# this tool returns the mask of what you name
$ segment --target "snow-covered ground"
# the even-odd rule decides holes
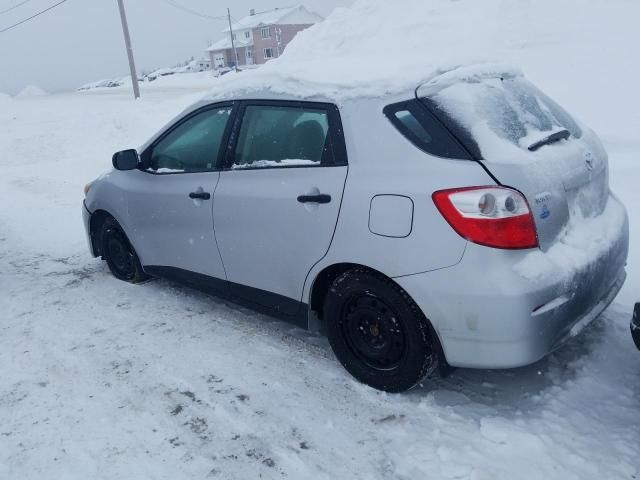
[[[0,95],[0,429],[0,479],[180,478],[333,478],[606,479],[640,479],[640,354],[631,343],[628,327],[633,302],[640,299],[640,250],[634,240],[640,233],[640,153],[640,71],[632,51],[640,42],[635,24],[640,12],[636,2],[594,0],[587,9],[578,1],[494,2],[500,6],[495,35],[505,43],[504,55],[523,68],[529,78],[599,132],[610,154],[611,186],[629,208],[632,239],[627,284],[615,302],[586,332],[537,365],[510,371],[458,370],[448,379],[430,380],[405,395],[386,395],[357,383],[339,366],[325,340],[269,318],[162,280],[135,286],[116,281],[101,262],[88,256],[80,215],[83,185],[107,169],[114,150],[138,145],[175,114],[220,81],[199,74],[168,77],[143,88],[143,98],[134,103],[125,87],[92,92],[10,99]],[[455,14],[462,3],[429,1],[430,26]],[[576,8],[576,22],[566,21],[571,8]],[[546,11],[562,14],[562,23]],[[338,26],[347,13],[338,11]]]

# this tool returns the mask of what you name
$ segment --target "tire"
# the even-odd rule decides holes
[[[102,258],[106,261],[111,273],[120,280],[132,283],[140,283],[150,278],[143,270],[138,257],[121,227],[113,218],[107,217],[101,225],[100,234],[100,242]]]
[[[429,322],[415,303],[403,289],[387,277],[364,268],[357,268],[343,273],[333,282],[325,299],[324,313],[329,341],[336,356],[348,372],[358,380],[376,389],[396,393],[408,390],[437,368],[438,360]]]

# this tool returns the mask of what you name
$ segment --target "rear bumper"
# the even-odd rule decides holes
[[[631,327],[631,332],[633,340],[637,348],[640,350],[640,303],[635,303],[634,311],[630,327]]]
[[[545,275],[527,278],[518,267],[525,260],[529,262],[547,255],[539,251],[504,251],[469,244],[461,262],[455,266],[437,271],[395,279],[415,300],[432,323],[440,339],[447,362],[453,366],[479,368],[512,368],[534,363],[555,349],[570,337],[575,335],[599,315],[617,295],[626,277],[625,267],[628,249],[628,222],[624,207],[612,196],[611,201],[622,219],[616,230],[607,234],[607,244],[602,246],[599,255],[590,258],[578,269],[562,275]]]
[[[82,213],[83,223],[84,224],[86,237],[90,253],[94,257],[98,256],[94,250],[93,242],[91,236],[90,226],[91,218],[91,213],[88,209],[85,202],[83,201]]]

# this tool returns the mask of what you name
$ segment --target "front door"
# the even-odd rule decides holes
[[[131,223],[135,228],[129,233],[144,266],[164,269],[167,274],[181,273],[175,269],[225,279],[224,271],[214,237],[212,212],[213,194],[219,179],[217,168],[218,156],[232,108],[229,104],[198,111],[181,120],[142,154],[143,168],[132,177],[129,208]]]
[[[215,193],[214,210],[215,233],[230,286],[238,296],[261,305],[274,308],[285,314],[295,314],[299,308],[305,279],[310,270],[328,251],[336,225],[348,168],[338,110],[333,105],[302,102],[246,102],[242,107],[240,128],[234,135],[233,148],[221,173]]]

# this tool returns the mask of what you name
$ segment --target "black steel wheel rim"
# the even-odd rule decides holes
[[[107,260],[111,268],[118,277],[125,279],[132,279],[135,275],[135,262],[134,255],[127,240],[122,232],[116,229],[109,229],[106,233],[105,243]]]
[[[398,317],[392,308],[380,298],[369,293],[353,295],[344,303],[341,319],[341,328],[343,337],[352,353],[361,361],[371,368],[381,371],[393,370],[398,367],[405,355],[407,345],[405,332]]]

